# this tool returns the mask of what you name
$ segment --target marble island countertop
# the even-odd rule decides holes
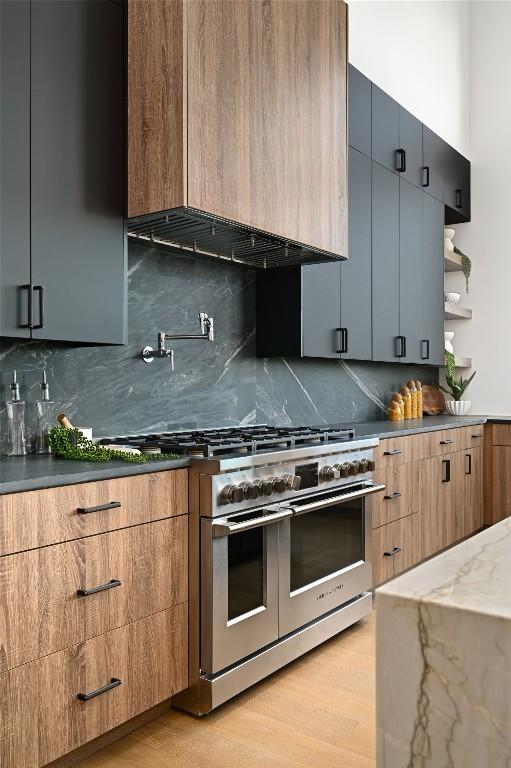
[[[511,764],[511,518],[507,518],[376,590],[377,642],[377,768],[503,768]]]

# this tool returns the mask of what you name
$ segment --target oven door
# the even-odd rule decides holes
[[[302,626],[370,589],[372,585],[371,542],[371,521],[370,500],[371,494],[384,490],[385,486],[362,482],[302,499],[292,504],[293,516],[282,525],[279,546],[279,633],[281,637]]]
[[[221,518],[201,520],[201,673],[214,674],[278,639],[279,558],[278,554],[280,525],[293,514],[292,510],[268,507]]]

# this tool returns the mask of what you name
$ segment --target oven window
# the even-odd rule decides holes
[[[228,536],[228,620],[234,619],[264,605],[264,567],[265,563],[264,542],[264,530],[262,527]]]
[[[363,559],[364,553],[364,524],[363,499],[357,499],[352,501],[336,504],[291,518],[291,562],[290,587],[292,592],[345,568]]]

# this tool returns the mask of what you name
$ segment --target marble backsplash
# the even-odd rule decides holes
[[[42,370],[46,368],[56,412],[64,411],[76,425],[93,427],[95,435],[187,428],[262,423],[290,425],[364,421],[383,418],[390,394],[408,378],[418,378],[429,383],[438,381],[438,369],[391,364],[255,357],[255,283],[253,270],[178,252],[174,253],[129,243],[129,344],[122,347],[75,346],[67,343],[0,340],[0,401],[8,397],[12,369],[16,368],[23,398],[27,401],[27,422],[32,430]],[[214,316],[216,341],[174,341],[175,371],[172,375],[168,360],[156,360],[148,365],[138,357],[144,345],[156,346],[158,330],[176,333],[198,333],[197,312],[202,311]],[[0,439],[5,439],[5,407],[2,401],[0,413]]]

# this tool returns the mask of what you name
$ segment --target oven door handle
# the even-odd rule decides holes
[[[296,516],[329,506],[336,503],[348,501],[367,496],[371,494],[377,493],[385,490],[385,485],[381,484],[378,485],[370,483],[366,483],[360,490],[346,493],[342,493],[336,496],[329,496],[328,498],[302,505],[292,507],[294,516]]]
[[[251,530],[251,529],[263,527],[284,520],[293,516],[293,509],[287,508],[278,511],[272,514],[268,514],[254,519],[239,523],[232,523],[225,519],[216,520],[212,524],[212,534],[214,538],[217,538]]]

